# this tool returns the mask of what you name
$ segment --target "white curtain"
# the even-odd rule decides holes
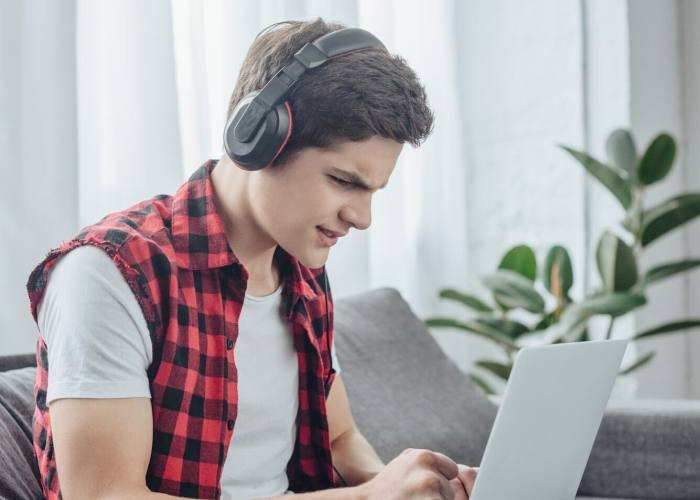
[[[81,0],[61,2],[0,0],[0,55],[2,63],[0,130],[2,229],[7,238],[0,249],[0,304],[0,355],[33,351],[36,335],[24,289],[28,273],[48,250],[109,212],[159,193],[172,193],[203,161],[223,154],[221,140],[228,102],[242,61],[254,36],[265,26],[286,19],[325,19],[371,30],[384,41],[390,51],[406,58],[426,87],[437,120],[434,134],[419,150],[406,145],[387,189],[373,199],[373,226],[365,232],[354,231],[332,251],[328,266],[335,298],[381,286],[397,287],[420,316],[435,312],[437,288],[464,284],[467,274],[464,175],[455,62],[453,1],[436,2],[428,9],[420,2],[322,1],[136,1]]]
[[[76,60],[75,55],[75,9],[73,3],[0,0],[0,234],[2,238],[0,245],[0,355],[33,352],[37,336],[28,309],[25,285],[32,263],[37,262],[50,248],[75,230],[78,216]]]
[[[92,223],[107,213],[160,193],[172,193],[182,182],[181,153],[177,108],[179,99],[176,88],[173,54],[173,34],[169,2],[108,1],[78,0],[76,34],[79,204],[80,226]]]

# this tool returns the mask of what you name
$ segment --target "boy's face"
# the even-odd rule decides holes
[[[254,214],[262,229],[287,252],[295,256],[305,267],[318,268],[325,264],[332,242],[321,233],[319,227],[345,235],[351,227],[363,230],[371,225],[371,199],[374,193],[388,182],[402,148],[401,143],[378,136],[374,136],[369,139],[357,142],[348,141],[337,144],[333,149],[305,148],[284,165],[265,169],[256,173],[251,180],[251,203]]]

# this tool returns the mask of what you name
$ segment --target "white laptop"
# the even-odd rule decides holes
[[[558,344],[539,347],[525,347],[517,353],[512,371],[487,443],[470,500],[571,500],[575,497],[627,345],[628,340],[604,340]]]

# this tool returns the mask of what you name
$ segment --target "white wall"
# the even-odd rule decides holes
[[[684,181],[686,190],[700,191],[700,128],[700,34],[697,29],[700,19],[700,3],[693,0],[684,0],[680,3],[679,14],[682,32],[680,48],[681,52],[683,117],[684,139],[683,144],[685,160],[684,165]],[[700,398],[700,331],[696,330],[693,335],[688,337],[688,352],[692,353],[688,363],[689,389],[689,397]],[[684,299],[688,316],[698,318],[700,313],[700,272],[694,272],[684,277]],[[685,243],[688,258],[700,258],[700,222],[696,221],[688,226]]]
[[[583,101],[584,111],[583,117],[584,135],[582,148],[601,159],[606,159],[605,143],[611,131],[619,127],[630,127],[630,51],[627,2],[621,1],[594,0],[581,2],[581,29],[584,40],[582,56]],[[585,281],[584,289],[589,293],[600,284],[600,278],[595,259],[599,237],[608,229],[624,238],[624,231],[620,230],[618,222],[624,218],[624,210],[616,199],[596,180],[586,175],[582,187],[585,207],[584,231],[587,251],[583,274]],[[638,387],[636,374],[618,377],[613,396],[633,396]],[[634,315],[629,315],[615,320],[612,338],[626,338],[636,329]],[[605,338],[610,321],[609,317],[594,317],[591,322],[591,337],[598,339]],[[623,368],[637,361],[638,349],[632,344],[627,350],[622,362]]]
[[[581,144],[584,134],[582,114],[580,9],[577,1],[551,0],[525,4],[509,1],[484,1],[457,2],[456,25],[462,100],[460,107],[467,132],[462,139],[466,156],[468,245],[463,257],[468,263],[470,279],[460,287],[488,298],[478,280],[479,276],[492,272],[506,249],[517,243],[526,243],[543,253],[551,244],[562,243],[570,249],[576,269],[582,269],[584,253],[582,172],[556,147],[554,143]],[[434,329],[433,333],[445,351],[464,369],[480,358],[497,359],[503,355],[488,342],[464,333]],[[575,284],[574,295],[583,292],[580,275]],[[464,311],[443,304],[444,311]]]
[[[582,168],[554,146],[558,142],[585,149],[604,159],[607,135],[617,127],[631,128],[641,148],[662,128],[677,136],[682,150],[672,177],[649,191],[646,206],[700,185],[698,170],[688,167],[700,161],[700,102],[696,90],[700,81],[700,44],[695,28],[700,20],[700,6],[693,2],[618,1],[596,0],[541,1],[526,3],[504,0],[460,2],[456,18],[463,99],[461,106],[466,126],[467,211],[469,279],[461,288],[486,294],[477,277],[494,269],[505,250],[518,242],[533,245],[541,259],[549,245],[560,242],[571,251],[576,276],[572,295],[579,299],[599,283],[594,254],[602,230],[616,228],[624,213],[610,194],[582,172]],[[651,349],[658,350],[656,360],[633,376],[620,379],[616,387],[618,395],[649,397],[698,397],[700,384],[700,333],[672,335],[635,344],[626,354],[623,367]],[[700,284],[697,271],[650,288],[648,306],[616,322],[613,337],[623,337],[667,321],[699,316],[696,297]],[[700,237],[697,223],[649,246],[642,260],[642,267],[700,255]],[[468,334],[437,330],[433,332],[445,351],[466,371],[476,359],[501,355],[491,344]],[[593,320],[593,336],[600,339],[609,323],[605,317]]]
[[[690,23],[700,21],[697,8],[678,2],[660,2],[645,0],[629,2],[629,18],[631,53],[631,124],[640,144],[645,144],[661,130],[666,130],[677,138],[680,146],[675,166],[668,178],[648,189],[645,206],[649,207],[693,188],[688,181],[688,172],[693,170],[688,160],[688,153],[698,155],[691,147],[698,148],[697,128],[694,136],[688,134],[687,125],[697,121],[687,103],[697,102],[698,96],[686,70],[693,65],[698,46],[689,44],[696,29]],[[671,335],[639,343],[646,350],[655,350],[657,354],[649,367],[639,372],[639,395],[651,397],[698,397],[697,386],[699,373],[692,368],[700,362],[700,350],[690,335]],[[648,289],[649,305],[635,314],[639,331],[664,323],[698,315],[697,301],[693,304],[689,279],[697,273],[672,278]],[[700,255],[700,245],[690,245],[691,230],[697,236],[697,221],[692,226],[670,233],[644,249],[641,260],[643,268]],[[696,330],[692,335],[697,337],[700,333]]]

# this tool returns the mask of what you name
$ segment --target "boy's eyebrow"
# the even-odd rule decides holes
[[[353,171],[349,171],[335,167],[331,168],[335,172],[349,177],[352,182],[356,184],[360,187],[365,190],[370,190],[372,189],[369,185],[357,172]],[[388,181],[378,188],[383,190],[387,185]]]

